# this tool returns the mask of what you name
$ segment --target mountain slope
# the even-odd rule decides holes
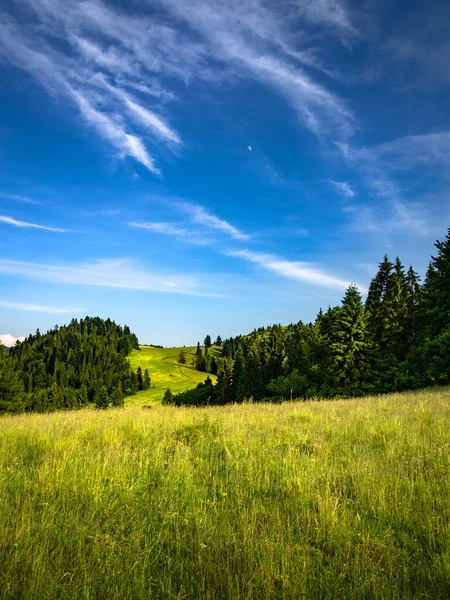
[[[140,346],[140,350],[133,350],[128,357],[133,371],[140,366],[142,370],[148,369],[151,380],[151,388],[126,399],[126,405],[144,403],[148,401],[160,401],[164,392],[169,387],[174,394],[196,387],[198,383],[202,382],[209,376],[214,382],[217,378],[213,375],[198,371],[190,367],[197,347],[160,348]],[[180,365],[177,361],[181,350],[185,351],[186,365]],[[221,356],[221,348],[213,347],[209,351],[216,357]]]

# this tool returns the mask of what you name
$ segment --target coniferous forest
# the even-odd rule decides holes
[[[255,401],[346,397],[402,391],[436,385],[444,385],[450,383],[450,227],[446,239],[435,243],[436,253],[432,256],[423,284],[411,265],[407,271],[398,256],[393,262],[385,255],[370,285],[365,303],[356,286],[348,287],[340,306],[320,309],[315,322],[306,324],[301,322],[287,326],[275,325],[257,330],[248,335],[224,340],[222,357],[217,368],[217,382],[214,386],[209,378],[196,388],[171,397],[169,402],[178,405],[219,405],[251,399]]]
[[[8,354],[0,351],[0,410],[8,412],[34,411],[43,412],[55,410],[80,408],[93,401],[100,408],[106,408],[110,403],[119,406],[123,403],[124,396],[133,394],[143,387],[138,373],[133,373],[126,358],[131,350],[138,347],[138,339],[126,326],[122,328],[112,321],[86,317],[80,320],[73,320],[68,326],[55,328],[43,335],[38,331],[10,350]]]
[[[222,346],[222,357],[217,359],[207,352],[212,344],[209,334],[205,339],[205,354],[198,343],[193,368],[218,375],[215,385],[209,377],[195,388],[178,394],[166,393],[162,402],[177,405],[220,405],[246,401],[281,400],[345,397],[385,393],[450,383],[450,227],[446,239],[435,243],[436,251],[432,257],[423,284],[412,267],[406,269],[398,257],[393,262],[385,255],[370,285],[365,303],[356,286],[349,286],[340,305],[319,311],[314,323],[299,323],[286,326],[275,325],[222,341],[219,336],[215,343]],[[99,408],[123,405],[124,397],[150,387],[151,373],[131,370],[127,357],[131,350],[139,348],[137,337],[126,326],[122,328],[110,320],[88,317],[40,335],[39,330],[7,352],[0,352],[0,412],[45,411],[80,408],[92,402]]]

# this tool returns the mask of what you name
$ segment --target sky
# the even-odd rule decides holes
[[[329,0],[113,0],[0,0],[0,333],[21,336],[88,315],[105,317],[130,326],[143,344],[193,345],[207,334],[224,338],[271,324],[314,320],[319,308],[338,304],[351,282],[364,294],[385,253],[424,274],[437,239],[443,239],[450,224],[450,161],[450,6],[447,1]]]

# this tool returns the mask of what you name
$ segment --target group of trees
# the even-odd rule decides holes
[[[340,306],[331,307],[324,313],[321,309],[314,323],[262,328],[247,335],[228,339],[223,342],[222,355],[217,367],[217,381],[214,386],[209,378],[195,389],[171,397],[170,402],[176,405],[222,404],[247,400],[282,399],[325,397],[347,397],[372,393],[382,393],[450,383],[450,227],[444,242],[436,242],[437,255],[432,257],[423,285],[412,267],[406,272],[399,258],[392,263],[386,255],[370,285],[365,303],[355,285],[348,288]]]
[[[37,332],[15,346],[7,353],[0,347],[0,412],[36,411],[41,412],[82,407],[93,401],[98,408],[107,408],[110,404],[122,407],[125,396],[150,387],[150,379],[147,369],[143,374],[139,367],[134,374],[126,357],[132,349],[139,349],[137,337],[126,327],[120,327],[112,321],[86,317],[80,320],[73,319],[67,327],[56,327],[44,334]]]
[[[215,355],[210,350],[213,345],[210,337],[208,334],[204,341],[204,352],[198,341],[197,347],[191,362],[190,366],[194,369],[199,371],[216,375],[218,368],[218,363]],[[186,352],[182,349],[179,354],[177,360],[179,364],[184,365],[187,363]],[[220,347],[222,343],[220,336],[218,336],[214,345]]]

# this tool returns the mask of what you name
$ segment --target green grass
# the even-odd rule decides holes
[[[197,347],[169,348],[158,348],[141,346],[139,350],[133,350],[129,357],[130,363],[133,370],[141,366],[142,370],[148,368],[151,379],[151,389],[139,393],[126,399],[126,406],[151,404],[161,400],[165,390],[169,387],[174,394],[193,388],[200,382],[204,382],[208,374],[191,369],[191,363]],[[185,350],[187,362],[184,366],[178,364],[177,360],[181,350]],[[220,356],[221,349],[213,346],[209,351],[216,356]],[[215,375],[209,375],[215,383]]]
[[[443,390],[356,400],[244,405],[199,409],[157,406],[146,410],[138,406],[123,409],[0,418],[0,598],[36,600],[53,599],[274,599],[450,599],[450,497],[449,474],[450,436],[450,390]]]

